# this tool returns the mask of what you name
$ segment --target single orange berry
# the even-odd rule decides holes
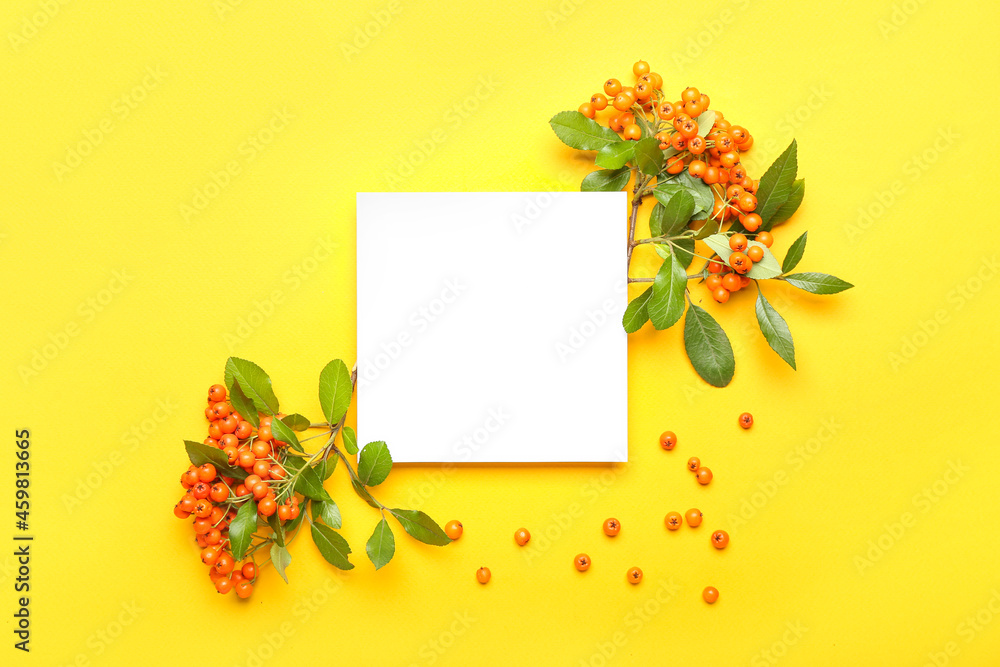
[[[580,105],[578,111],[585,116],[592,119],[596,116],[596,109],[592,103],[588,102]]]
[[[705,283],[707,288],[711,293],[723,286],[724,277],[717,274],[711,274],[706,278]]]
[[[744,429],[748,429],[752,427],[754,420],[752,414],[748,412],[744,412],[739,416],[738,421],[740,426]]]
[[[748,247],[748,239],[743,234],[737,233],[731,236],[729,240],[729,247],[735,252],[742,252]]]
[[[608,105],[608,99],[604,95],[600,93],[596,93],[591,97],[590,102],[594,109],[598,111],[604,110]]]
[[[530,534],[528,530],[524,528],[519,528],[515,533],[515,541],[519,546],[523,546],[527,544],[530,539]]]
[[[582,572],[588,570],[591,565],[591,561],[588,555],[583,553],[577,555],[574,559],[574,565],[578,571]]]
[[[677,437],[675,433],[671,431],[665,431],[660,435],[659,440],[660,446],[665,450],[671,450],[677,445]]]
[[[222,594],[226,594],[230,592],[233,588],[233,583],[229,578],[223,577],[218,577],[215,582],[215,587],[218,593]]]
[[[699,457],[691,457],[687,463],[687,467],[690,472],[696,472],[701,466]]]
[[[463,524],[457,520],[452,520],[447,523],[445,527],[445,533],[453,541],[458,539],[462,536],[464,529]]]
[[[223,385],[217,384],[213,384],[209,390],[208,397],[210,402],[215,403],[226,400],[226,389]]]
[[[711,543],[718,549],[723,549],[729,544],[729,537],[727,532],[723,530],[715,530],[711,536]]]
[[[731,293],[739,290],[742,286],[740,276],[734,273],[729,273],[721,278],[723,288]]]
[[[707,586],[703,591],[703,599],[709,604],[714,604],[718,600],[719,594],[718,590],[711,586]]]
[[[747,255],[750,260],[755,263],[759,262],[763,259],[764,255],[764,249],[759,246],[755,245],[748,248]]]
[[[614,78],[609,78],[604,84],[603,88],[606,95],[613,97],[617,95],[622,89],[622,85],[618,80]]]
[[[729,300],[730,296],[730,292],[723,287],[719,287],[719,288],[712,292],[713,299],[717,302],[721,304],[725,303]]]
[[[640,60],[635,62],[633,66],[633,72],[636,77],[640,77],[650,72],[650,66],[646,61]]]
[[[742,222],[745,229],[750,232],[756,232],[762,223],[761,217],[755,213],[749,213],[744,218]]]
[[[701,524],[703,519],[703,515],[701,511],[695,508],[693,508],[686,511],[685,518],[689,526],[693,527],[697,527]]]
[[[637,567],[631,567],[627,572],[627,579],[631,584],[635,585],[640,583],[643,577],[643,573],[641,569]]]
[[[706,485],[712,481],[713,475],[712,471],[708,467],[700,466],[696,471],[696,477],[699,484]]]
[[[665,518],[665,522],[666,526],[669,530],[674,531],[681,527],[683,522],[680,514],[676,512],[669,512]]]
[[[491,578],[491,571],[487,567],[482,567],[477,570],[476,575],[476,580],[481,584],[485,584],[489,582]]]
[[[773,243],[773,237],[770,233],[766,231],[762,231],[756,235],[755,240],[767,247],[770,248]]]
[[[242,580],[236,584],[235,589],[237,596],[242,599],[247,599],[252,595],[253,589],[252,583],[246,580]]]
[[[742,252],[735,252],[730,255],[729,263],[733,270],[740,274],[746,274],[752,267],[752,262],[746,254]]]
[[[608,536],[614,537],[618,535],[620,531],[621,525],[617,519],[613,518],[609,518],[604,522],[603,529],[604,533]]]
[[[632,123],[624,127],[624,138],[627,140],[637,141],[642,138],[642,131],[639,125]]]

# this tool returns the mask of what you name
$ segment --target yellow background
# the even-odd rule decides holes
[[[994,396],[998,357],[994,228],[1000,11],[994,3],[878,2],[787,4],[767,0],[646,6],[576,0],[498,3],[185,1],[141,4],[19,0],[3,3],[0,61],[2,147],[0,245],[4,339],[2,399],[8,453],[17,427],[32,431],[32,653],[13,650],[14,559],[0,556],[6,663],[176,664],[194,658],[224,665],[352,660],[359,664],[913,664],[995,665],[1000,649],[998,546]],[[355,360],[354,195],[358,190],[573,190],[590,167],[558,142],[546,123],[556,111],[578,107],[611,75],[626,79],[637,57],[647,59],[675,93],[693,83],[754,134],[756,175],[795,136],[808,193],[798,215],[776,235],[778,256],[802,230],[811,232],[801,269],[833,272],[858,286],[836,297],[815,297],[773,284],[764,288],[795,334],[799,372],[787,368],[757,333],[750,293],[739,293],[724,307],[706,304],[728,329],[737,355],[736,379],[725,390],[706,387],[682,356],[680,328],[631,338],[629,466],[416,468],[397,469],[378,496],[466,524],[463,540],[443,549],[417,544],[397,530],[397,557],[376,574],[362,551],[377,517],[337,475],[327,485],[341,506],[357,569],[339,578],[305,540],[293,544],[289,586],[268,569],[249,604],[213,592],[184,523],[171,515],[186,462],[180,440],[203,438],[203,395],[233,353],[268,369],[283,406],[317,416],[316,374],[333,357]],[[662,516],[695,505],[705,512],[704,526],[668,534]],[[682,463],[695,454],[716,472],[708,488],[695,485]],[[56,168],[99,130],[103,138],[69,172]],[[729,530],[733,543],[722,553],[710,548],[707,534],[717,526]],[[612,542],[599,531],[608,515],[622,519],[624,532]],[[680,437],[674,453],[660,451],[656,436],[669,427]],[[535,534],[530,549],[518,550],[511,535],[522,524]],[[207,185],[231,163],[240,170],[218,191]],[[624,571],[634,564],[646,571],[642,586],[626,585]],[[721,589],[720,602],[707,607],[699,594],[708,583]],[[586,576],[570,566],[580,550],[595,560]],[[482,588],[472,577],[481,564],[493,568],[493,582]],[[735,417],[746,409],[757,417],[752,431],[738,430]],[[639,251],[634,275],[651,275],[653,260]],[[213,196],[193,215],[181,211],[207,189]],[[240,322],[258,323],[239,338]]]

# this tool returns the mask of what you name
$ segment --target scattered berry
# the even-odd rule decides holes
[[[591,565],[591,561],[589,555],[582,553],[577,555],[574,559],[574,565],[577,570],[582,572],[588,570]]]
[[[524,528],[520,528],[515,533],[515,541],[519,546],[523,546],[527,544],[530,539],[530,534],[528,530]]]
[[[703,599],[709,604],[714,604],[718,600],[719,594],[718,590],[715,587],[709,586],[703,590]]]
[[[674,531],[680,528],[683,523],[682,518],[680,514],[676,512],[671,512],[666,515],[665,521],[666,526],[669,530]]]
[[[703,515],[701,511],[693,507],[686,512],[685,517],[687,522],[690,527],[696,527],[701,525],[703,519]]]
[[[717,549],[723,549],[729,544],[729,537],[727,532],[723,530],[715,530],[711,536],[711,544]]]
[[[640,583],[643,577],[643,573],[641,569],[637,567],[631,567],[627,572],[627,579],[631,584],[635,585]]]
[[[477,570],[476,575],[476,580],[481,584],[485,584],[489,582],[491,578],[491,571],[487,567],[482,567]]]
[[[621,526],[620,522],[614,518],[609,518],[604,522],[603,529],[605,535],[613,537],[619,534]]]
[[[748,429],[752,427],[753,423],[753,418],[752,414],[748,412],[744,412],[738,417],[739,425],[744,429]]]
[[[462,523],[457,520],[451,520],[445,526],[445,533],[453,541],[458,539],[462,536],[464,528]]]
[[[696,477],[699,484],[706,485],[710,483],[713,477],[712,471],[708,467],[700,466],[696,471]]]

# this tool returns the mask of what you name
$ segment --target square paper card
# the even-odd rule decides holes
[[[389,443],[395,460],[401,462],[613,462],[627,461],[627,337],[620,322],[627,303],[622,219],[627,206],[626,193],[358,193],[357,200],[358,436],[364,442],[383,440]]]

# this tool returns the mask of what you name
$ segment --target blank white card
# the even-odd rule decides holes
[[[358,437],[363,442],[386,440],[396,462],[618,462],[627,460],[627,337],[620,322],[627,303],[623,223],[627,205],[626,193],[358,193],[357,202]]]

